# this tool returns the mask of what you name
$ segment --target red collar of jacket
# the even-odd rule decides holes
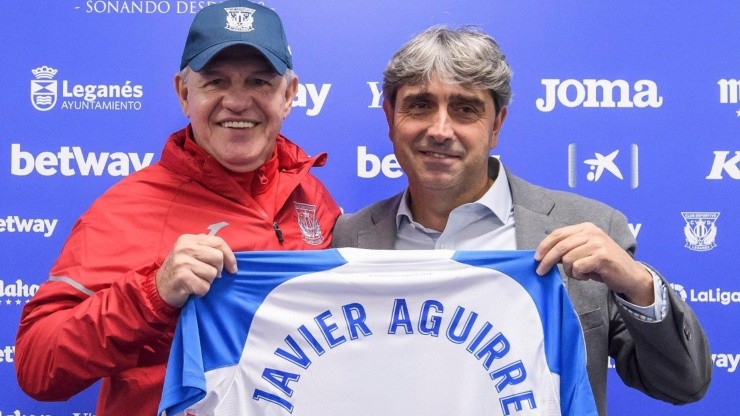
[[[263,193],[275,185],[279,176],[278,194],[288,196],[312,167],[325,165],[327,158],[326,152],[310,158],[300,147],[280,134],[276,139],[272,158],[255,171],[243,173],[233,172],[225,168],[215,159],[193,141],[191,125],[186,127],[172,134],[168,139],[162,152],[160,163],[165,168],[199,183],[217,193],[234,200],[241,200],[245,194],[253,198]]]

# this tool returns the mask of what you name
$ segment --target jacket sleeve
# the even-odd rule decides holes
[[[674,404],[684,404],[700,400],[707,391],[711,378],[713,364],[707,338],[694,312],[670,287],[665,279],[658,274],[665,286],[666,300],[668,304],[668,315],[659,322],[646,322],[617,302],[611,303],[609,353],[615,360],[617,372],[626,385],[633,387],[655,398]],[[610,235],[633,255],[635,250],[635,241],[623,215],[615,211],[610,222]]]
[[[162,301],[156,289],[154,278],[158,265],[152,262],[151,247],[147,254],[143,243],[126,245],[126,235],[117,235],[109,229],[84,223],[84,217],[76,224],[52,270],[49,280],[41,285],[31,301],[24,307],[16,341],[15,364],[19,385],[30,396],[39,400],[65,400],[104,377],[137,367],[165,362],[176,322],[178,311]]]

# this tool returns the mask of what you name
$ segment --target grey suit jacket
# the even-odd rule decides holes
[[[655,398],[675,404],[683,404],[699,400],[705,393],[709,385],[713,366],[707,339],[692,309],[671,290],[667,290],[671,313],[659,323],[648,323],[636,318],[613,299],[613,295],[603,283],[565,279],[567,291],[581,322],[587,349],[587,369],[600,416],[606,415],[606,388],[608,355],[615,359],[617,373],[625,383]],[[637,244],[623,214],[602,203],[570,193],[550,190],[530,184],[507,171],[513,199],[517,249],[535,249],[548,233],[560,227],[589,221],[602,229],[633,256]],[[398,195],[373,204],[355,213],[341,216],[336,223],[333,233],[334,247],[354,247],[376,249],[394,249],[396,234],[395,217],[402,197]],[[498,162],[492,159],[489,168],[490,172],[498,172]]]

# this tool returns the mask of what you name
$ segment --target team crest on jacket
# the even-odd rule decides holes
[[[320,225],[316,217],[316,206],[304,203],[294,202],[294,204],[297,216],[299,227],[301,231],[303,240],[310,245],[318,245],[324,242],[324,237],[320,228]]]
[[[227,20],[225,29],[237,32],[249,32],[255,29],[253,27],[254,19],[253,14],[256,10],[246,7],[236,7],[232,8],[227,8],[223,9],[227,12]]]

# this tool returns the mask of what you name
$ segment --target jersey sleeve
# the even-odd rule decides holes
[[[162,396],[157,414],[163,416],[179,414],[189,406],[202,400],[206,395],[206,382],[199,330],[194,302],[188,302],[182,309],[170,352]]]

